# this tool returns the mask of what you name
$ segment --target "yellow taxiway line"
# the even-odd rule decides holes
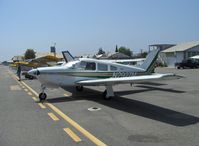
[[[36,97],[33,96],[32,99],[35,101],[37,101]]]
[[[80,142],[82,140],[69,128],[64,128],[63,130],[76,142]]]
[[[90,133],[86,130],[83,128],[77,123],[69,117],[66,115],[60,110],[56,107],[50,103],[46,103],[46,105],[47,105],[60,116],[71,125],[79,131],[94,143],[97,145],[104,146],[106,146],[106,144],[105,144]]]
[[[43,104],[45,104],[55,112],[67,122],[75,128],[85,136],[89,139],[95,144],[98,146],[107,146],[106,144],[101,141],[93,135],[86,130],[73,120],[69,117],[56,107],[52,104],[47,102],[45,103]],[[20,83],[21,83],[30,91],[37,97],[40,95],[25,83],[26,82],[21,81]],[[17,80],[16,77],[17,79],[16,75],[13,74],[13,78],[17,81]],[[42,103],[38,103],[42,109],[43,105],[45,107]]]
[[[56,115],[52,113],[48,113],[49,116],[55,121],[59,121],[59,119]]]
[[[28,95],[32,96],[32,93],[30,92],[28,92]]]
[[[43,109],[47,108],[46,107],[44,104],[40,103],[37,104]]]

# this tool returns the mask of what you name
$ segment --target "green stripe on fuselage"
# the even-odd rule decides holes
[[[152,73],[155,67],[155,63],[158,57],[159,53],[157,53],[157,54],[154,58],[149,66],[146,71],[146,74],[148,74]]]

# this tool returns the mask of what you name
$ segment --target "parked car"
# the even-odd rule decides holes
[[[179,63],[175,63],[175,67],[178,69],[191,68],[198,68],[199,67],[199,63],[192,61],[194,60],[188,59],[190,60],[183,60],[183,61]]]

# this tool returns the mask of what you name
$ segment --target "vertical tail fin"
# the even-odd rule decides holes
[[[69,62],[74,60],[74,58],[70,53],[69,51],[62,51],[63,56],[66,62]]]
[[[144,69],[147,73],[152,73],[155,67],[155,63],[158,57],[158,55],[160,51],[161,50],[157,49],[152,51],[147,55],[146,59],[140,67]]]

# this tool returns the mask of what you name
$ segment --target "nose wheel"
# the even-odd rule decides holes
[[[40,93],[39,96],[40,102],[44,101],[45,99],[46,101],[47,95],[47,94],[43,92],[44,93]]]
[[[42,101],[46,100],[47,96],[46,92],[45,94],[45,89],[46,89],[45,85],[41,84],[41,89],[42,91],[39,95],[40,102],[44,102]]]

